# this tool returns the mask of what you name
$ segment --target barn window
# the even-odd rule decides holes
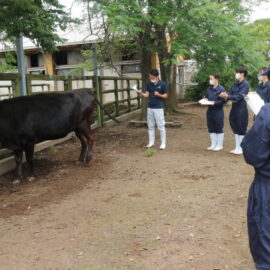
[[[131,65],[122,65],[122,72],[125,73],[139,73],[141,72],[141,68],[139,64],[135,64]]]
[[[30,63],[31,67],[39,67],[39,63],[38,58],[39,58],[39,54],[31,54],[30,57]]]
[[[66,65],[68,64],[68,60],[67,53],[66,51],[58,51],[60,52],[56,52],[55,55],[55,59],[56,65]]]

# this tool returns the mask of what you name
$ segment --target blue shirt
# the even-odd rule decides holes
[[[263,99],[265,103],[269,103],[270,101],[270,81],[267,81],[269,82],[259,84],[258,88],[256,90],[257,94]]]
[[[215,103],[215,105],[209,107],[218,107],[222,108],[225,103],[225,100],[218,96],[223,92],[225,92],[225,88],[223,86],[219,85],[215,88],[212,86],[210,86],[207,90],[207,92],[205,96],[209,101],[214,101]]]
[[[148,108],[156,109],[160,109],[164,108],[164,99],[156,96],[154,94],[155,91],[162,95],[168,93],[166,82],[159,80],[157,84],[155,85],[154,83],[150,82],[147,83],[146,90],[147,91],[149,92],[149,99]]]

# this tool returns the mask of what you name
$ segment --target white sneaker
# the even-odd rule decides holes
[[[160,130],[160,135],[161,141],[160,150],[165,150],[166,148],[166,132],[167,131],[163,130],[161,132]]]
[[[217,134],[217,142],[216,147],[212,150],[215,151],[219,151],[223,150],[224,137],[224,133],[219,133],[221,134]]]
[[[212,150],[216,147],[217,143],[217,134],[215,133],[210,133],[210,136],[211,146],[206,149],[210,151]]]
[[[149,142],[147,146],[146,147],[146,148],[150,148],[154,146],[155,142],[155,130],[148,130],[149,140]]]

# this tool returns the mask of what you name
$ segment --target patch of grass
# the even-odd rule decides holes
[[[55,145],[51,145],[53,146],[50,146],[50,151],[54,153],[58,152],[57,151],[57,147]]]
[[[145,157],[150,157],[156,154],[156,150],[150,148],[150,149],[147,150],[144,154]]]

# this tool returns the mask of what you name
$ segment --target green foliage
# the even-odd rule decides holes
[[[252,87],[255,87],[257,83],[257,73],[258,69],[266,64],[265,59],[261,53],[256,50],[256,39],[248,34],[242,26],[241,21],[233,14],[224,14],[219,5],[214,3],[200,7],[192,9],[189,19],[194,23],[189,25],[188,32],[195,33],[193,37],[189,35],[185,30],[186,35],[180,35],[180,42],[189,41],[185,43],[190,47],[190,52],[189,57],[197,61],[199,69],[198,73],[193,79],[199,86],[192,86],[187,90],[186,97],[193,100],[198,100],[203,96],[208,86],[209,74],[213,72],[219,72],[221,75],[221,82],[228,91],[234,80],[234,72],[237,67],[242,66],[247,67],[250,75],[249,77]],[[199,42],[192,42],[195,36]],[[199,29],[196,25],[204,26]]]
[[[79,72],[80,71],[85,70],[90,71],[90,72],[94,70],[93,59],[93,51],[89,50],[82,50],[81,52],[84,59],[83,63],[82,63],[76,67],[76,68],[71,71],[72,74],[75,74]]]
[[[4,59],[0,61],[0,73],[7,72],[5,71],[10,71],[15,69],[16,60],[13,53],[9,51],[8,50],[5,54],[5,55]]]
[[[51,145],[53,146],[50,146],[50,151],[54,153],[58,152],[57,151],[57,147],[55,145]]]
[[[150,149],[147,150],[144,154],[145,157],[150,157],[156,154],[156,150],[150,148]]]
[[[267,60],[270,60],[270,19],[261,19],[249,24],[248,24],[244,26],[244,30],[251,36],[254,37],[255,47],[256,50],[264,55]]]
[[[143,47],[141,36],[144,35],[145,27],[149,18],[147,14],[144,10],[147,6],[146,1],[112,0],[107,1],[101,0],[79,0],[86,4],[86,11],[88,16],[86,16],[89,27],[90,33],[96,35],[101,41],[98,45],[98,63],[102,64],[106,63],[107,67],[115,68],[113,62],[120,61],[123,59],[128,60],[132,59],[133,55],[141,51]],[[87,70],[93,70],[93,66],[91,56],[91,51],[85,58],[84,68],[85,66]]]
[[[234,70],[240,66],[244,66],[248,68],[250,76],[255,79],[251,80],[253,88],[257,82],[257,71],[260,67],[265,65],[265,58],[258,49],[255,35],[251,35],[247,31],[244,26],[250,11],[250,7],[265,1],[261,0],[210,0],[138,0],[134,1],[124,0],[82,0],[91,4],[96,13],[91,15],[95,15],[97,19],[107,23],[104,33],[110,33],[109,38],[118,38],[120,45],[127,45],[120,41],[133,42],[134,50],[147,50],[151,52],[156,52],[159,54],[163,67],[161,67],[162,77],[166,77],[168,83],[172,78],[171,74],[165,68],[175,65],[176,57],[180,55],[185,56],[186,59],[195,59],[198,65],[199,71],[194,80],[199,85],[189,89],[188,94],[194,97],[200,97],[206,90],[208,86],[209,74],[213,72],[219,72],[222,77],[221,83],[228,89],[229,89],[234,80]],[[109,43],[114,49],[115,43]],[[171,38],[168,45],[167,38]],[[170,91],[175,91],[175,89],[170,89]]]
[[[58,0],[0,0],[0,7],[1,5],[0,14],[1,19],[0,22],[0,31],[4,36],[4,40],[14,41],[21,31],[25,37],[30,39],[36,43],[36,45],[41,46],[44,50],[49,51],[55,50],[55,43],[61,41],[60,37],[56,34],[56,31],[65,29],[69,23],[78,21],[70,18],[69,14],[64,11],[64,7],[60,4]]]

